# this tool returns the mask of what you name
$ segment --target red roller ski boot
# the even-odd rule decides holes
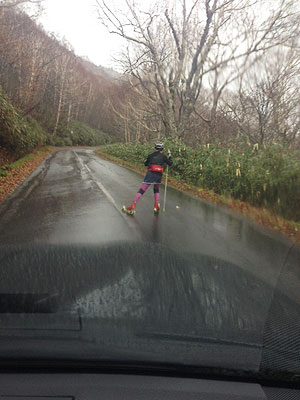
[[[160,204],[157,202],[155,202],[154,209],[154,214],[158,214],[160,209]]]
[[[127,207],[124,204],[122,207],[122,211],[129,215],[133,216],[135,214],[136,202],[133,202],[132,205],[131,205]]]

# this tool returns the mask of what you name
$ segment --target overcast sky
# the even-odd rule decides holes
[[[39,21],[43,25],[47,32],[53,32],[59,35],[60,38],[65,37],[72,46],[76,54],[80,56],[87,56],[93,63],[107,67],[112,67],[116,69],[116,65],[113,61],[113,57],[120,51],[122,44],[122,39],[115,35],[109,34],[97,18],[97,14],[95,10],[95,0],[46,0],[43,2],[45,11]]]

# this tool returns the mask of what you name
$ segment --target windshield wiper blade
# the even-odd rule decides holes
[[[131,360],[111,360],[107,359],[99,360],[62,359],[58,360],[40,359],[0,359],[0,373],[14,373],[18,372],[27,373],[93,373],[118,374],[175,377],[198,379],[208,379],[254,383],[265,385],[300,389],[300,375],[292,372],[267,370],[255,371],[238,370],[180,364],[174,364],[155,362],[147,362]]]
[[[192,335],[188,335],[178,334],[163,332],[142,332],[134,334],[138,337],[150,339],[156,339],[174,341],[186,342],[195,343],[205,343],[222,345],[235,346],[240,346],[253,348],[257,348],[259,349],[263,347],[261,344],[241,341],[221,339],[217,338]]]

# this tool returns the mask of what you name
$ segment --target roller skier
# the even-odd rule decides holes
[[[147,172],[143,180],[141,187],[135,196],[132,204],[127,207],[123,206],[122,210],[130,215],[134,215],[136,206],[138,202],[150,186],[153,185],[154,197],[154,213],[158,213],[160,208],[159,199],[159,190],[162,178],[164,165],[166,164],[170,166],[173,164],[170,151],[168,151],[168,156],[162,153],[164,148],[163,143],[159,142],[155,144],[155,150],[153,153],[149,154],[144,164],[148,167]]]

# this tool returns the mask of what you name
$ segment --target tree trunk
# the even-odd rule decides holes
[[[56,136],[58,127],[60,120],[62,106],[63,100],[63,92],[64,86],[62,81],[59,97],[58,108],[57,107],[56,121],[55,126],[53,132],[53,136]]]

